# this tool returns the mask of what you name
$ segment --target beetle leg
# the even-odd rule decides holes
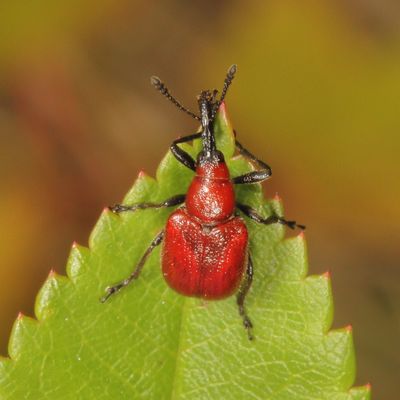
[[[260,215],[252,208],[250,206],[239,203],[236,203],[236,207],[241,211],[247,216],[253,220],[259,223],[267,225],[271,224],[278,223],[285,225],[292,229],[298,228],[304,230],[306,227],[303,225],[297,224],[296,221],[289,221],[281,217],[274,215],[265,218]]]
[[[178,146],[178,144],[183,143],[185,143],[201,137],[201,132],[194,134],[180,138],[177,139],[173,141],[170,147],[170,150],[177,160],[188,168],[193,170],[194,172],[196,169],[196,163],[194,159],[185,151]]]
[[[158,208],[162,208],[175,206],[181,204],[185,201],[186,195],[180,194],[167,199],[160,203],[142,203],[131,205],[127,205],[117,204],[108,208],[113,212],[118,213],[128,211],[136,211],[137,209]]]
[[[254,339],[252,333],[252,328],[253,326],[250,319],[247,314],[244,305],[245,298],[251,286],[253,278],[253,266],[252,261],[250,255],[248,257],[248,261],[246,270],[246,274],[244,279],[237,295],[237,302],[239,314],[242,318],[244,326],[247,332],[249,341]]]
[[[138,278],[143,267],[147,259],[150,255],[154,249],[156,247],[161,244],[164,237],[164,229],[155,237],[150,245],[147,249],[142,257],[131,274],[127,278],[116,284],[112,286],[106,288],[106,295],[105,295],[99,299],[103,304],[109,297],[118,292],[124,287],[130,284],[133,280]]]
[[[272,171],[269,165],[262,161],[258,159],[251,153],[246,149],[236,140],[235,143],[236,147],[240,154],[241,154],[246,158],[256,165],[260,169],[239,176],[232,179],[233,184],[249,184],[261,182],[267,179],[272,175]]]

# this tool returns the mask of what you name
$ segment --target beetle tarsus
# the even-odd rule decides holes
[[[237,208],[241,211],[248,217],[253,220],[259,223],[266,225],[277,223],[288,226],[290,229],[294,229],[298,228],[305,231],[306,227],[304,225],[298,224],[294,221],[289,221],[283,218],[276,215],[272,215],[265,218],[258,214],[256,210],[249,206],[241,203],[236,203]]]
[[[306,229],[305,225],[297,224],[296,221],[288,221],[281,217],[276,217],[277,221],[275,222],[278,222],[289,227],[289,228],[293,230],[297,228],[304,230]],[[268,220],[268,219],[269,218],[265,219]]]
[[[119,212],[127,211],[129,207],[118,204],[114,204],[116,205],[110,206],[108,207],[110,211],[111,211],[116,214],[121,213]]]
[[[145,263],[147,259],[155,248],[161,243],[164,237],[164,230],[162,230],[153,240],[150,245],[145,252],[133,271],[128,277],[124,279],[120,282],[115,285],[107,287],[106,290],[107,294],[100,298],[100,302],[104,303],[109,297],[118,292],[123,288],[127,286],[134,280],[138,278]]]
[[[254,339],[252,332],[253,325],[250,319],[245,310],[244,303],[246,296],[251,286],[253,278],[253,269],[252,260],[249,254],[247,264],[246,273],[238,293],[237,296],[237,302],[239,314],[242,318],[243,322],[243,325],[247,332],[248,337],[249,341]]]
[[[247,315],[246,316],[244,309],[243,311],[244,315],[243,316],[243,324],[247,332],[248,338],[250,341],[254,340],[254,335],[253,337],[252,330],[253,326],[251,321]]]
[[[254,335],[253,337],[252,330],[253,326],[251,322],[251,321],[247,315],[246,314],[243,318],[243,324],[247,332],[248,338],[250,341],[254,340]]]
[[[119,285],[116,286],[108,287],[107,286],[106,290],[105,290],[107,294],[100,298],[100,302],[103,303],[105,303],[112,295],[118,291],[122,287]]]
[[[231,180],[235,184],[252,184],[261,182],[267,179],[272,175],[272,171],[270,166],[264,162],[260,160],[255,156],[248,150],[241,145],[241,143],[235,140],[235,145],[239,153],[244,157],[254,164],[258,169],[242,175],[236,177]],[[235,138],[236,138],[236,132],[234,129]]]

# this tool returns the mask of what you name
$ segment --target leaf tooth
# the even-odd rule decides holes
[[[284,240],[277,245],[276,250],[277,258],[280,260],[277,275],[282,278],[293,279],[303,279],[306,277],[308,266],[307,249],[304,235],[299,234],[299,235]]]
[[[275,195],[271,200],[270,198],[269,202],[271,209],[271,211],[277,215],[284,215],[284,208],[282,198],[277,194],[279,193],[275,193]]]
[[[87,264],[89,256],[89,249],[83,246],[79,246],[75,241],[72,245],[66,268],[67,275],[74,283],[78,277],[82,273],[83,267]]]
[[[7,379],[9,379],[9,372],[12,368],[14,363],[12,359],[9,357],[0,356],[0,397],[4,389],[7,385]]]
[[[8,348],[8,352],[12,360],[18,360],[23,353],[26,352],[30,353],[30,352],[34,346],[34,343],[36,332],[39,326],[38,321],[30,317],[24,315],[20,312],[17,318],[14,323],[10,337]]]
[[[327,306],[326,313],[323,317],[322,315],[323,323],[323,328],[324,332],[327,332],[330,328],[332,326],[334,314],[334,307],[333,298],[332,287],[331,276],[330,271],[328,271],[321,275],[321,277],[326,286],[326,290],[327,294],[326,296],[328,304]]]
[[[313,323],[317,324],[318,328],[321,329],[322,333],[326,334],[330,328],[333,320],[333,300],[331,282],[329,276],[324,274],[320,275],[308,275],[304,281],[306,296],[306,305],[308,309],[307,315],[309,315]]]
[[[327,356],[327,368],[337,371],[338,375],[334,377],[336,384],[338,384],[342,390],[349,390],[355,379],[355,372],[356,368],[355,363],[355,355],[354,351],[352,327],[349,325],[346,327],[329,331],[325,338],[324,343]]]
[[[47,319],[51,315],[56,312],[56,303],[62,292],[67,283],[71,283],[67,277],[59,275],[53,270],[51,270],[47,278],[39,292],[36,298],[35,305],[35,314],[38,320],[41,321]]]
[[[321,276],[328,280],[332,279],[331,278],[331,274],[330,270],[328,270],[321,275]]]
[[[140,171],[137,177],[133,186],[124,197],[123,202],[125,204],[133,204],[141,201],[150,200],[151,195],[156,191],[157,187],[157,183],[155,179],[143,171]]]
[[[98,247],[102,245],[103,239],[106,237],[107,240],[109,240],[110,232],[116,230],[117,225],[121,223],[120,217],[107,208],[104,208],[96,224],[89,237],[89,250],[96,251]]]
[[[371,396],[371,385],[372,384],[368,383],[366,385],[362,386],[354,387],[349,390],[349,394],[351,395],[352,400],[370,400]]]

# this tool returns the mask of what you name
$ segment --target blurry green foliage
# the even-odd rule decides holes
[[[272,164],[286,176],[291,175],[292,192],[300,192],[308,201],[300,207],[310,207],[321,218],[336,226],[343,225],[343,208],[331,206],[333,199],[345,198],[347,210],[353,210],[346,225],[350,235],[364,236],[367,240],[382,240],[379,229],[396,229],[400,216],[398,202],[400,191],[399,178],[400,120],[398,116],[400,104],[400,40],[374,37],[354,21],[346,8],[328,0],[299,2],[291,0],[252,4],[247,10],[240,9],[232,16],[216,52],[217,63],[224,65],[230,58],[239,64],[240,78],[236,80],[233,92],[240,93],[240,97],[231,103],[235,118],[245,122],[247,135],[251,135],[250,140],[265,149],[264,159],[273,160]],[[375,233],[370,230],[371,216],[383,209],[391,214],[391,219],[373,217]]]
[[[57,53],[63,52],[70,41],[89,31],[91,26],[100,18],[105,16],[115,5],[115,1],[107,0],[71,0],[67,1],[35,0],[31,1],[3,1],[0,5],[0,57],[1,65],[23,61],[31,57],[43,55],[43,50],[50,48]]]

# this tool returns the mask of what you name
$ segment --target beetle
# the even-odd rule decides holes
[[[235,143],[237,151],[252,163],[256,170],[231,178],[222,152],[217,149],[213,128],[214,119],[218,110],[223,104],[228,89],[231,84],[238,67],[233,65],[228,69],[220,96],[217,100],[218,90],[203,90],[197,98],[200,115],[196,115],[176,100],[162,81],[156,76],[151,77],[151,82],[156,89],[180,109],[202,123],[200,132],[176,139],[170,146],[170,150],[177,160],[186,167],[194,171],[194,176],[186,194],[178,194],[160,203],[142,203],[130,205],[116,204],[109,209],[116,214],[150,208],[178,207],[171,213],[163,230],[157,234],[130,275],[119,283],[106,288],[106,294],[99,300],[103,302],[138,278],[147,259],[154,249],[162,243],[161,261],[163,276],[170,287],[182,295],[212,300],[222,299],[237,293],[236,299],[238,310],[249,339],[253,340],[252,323],[246,311],[244,301],[253,281],[253,266],[248,247],[249,242],[248,231],[244,219],[240,217],[238,211],[256,222],[266,225],[277,223],[285,225],[292,229],[306,227],[276,215],[263,217],[252,208],[235,200],[234,185],[252,184],[264,181],[271,176],[271,168],[264,162],[258,159],[236,140]],[[195,160],[178,145],[201,138],[203,148]]]

